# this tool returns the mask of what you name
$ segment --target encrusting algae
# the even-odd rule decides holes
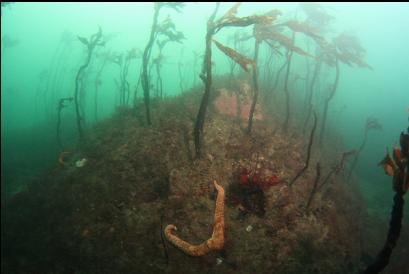
[[[175,230],[177,230],[176,226],[172,224],[167,225],[164,231],[167,239],[177,247],[187,254],[191,256],[202,256],[208,253],[213,250],[221,250],[224,245],[224,206],[225,192],[222,186],[220,186],[214,179],[214,185],[218,192],[216,201],[215,216],[215,220],[212,237],[199,245],[193,245],[181,239],[177,236],[171,233]]]

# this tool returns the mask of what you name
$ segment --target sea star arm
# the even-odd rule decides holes
[[[203,243],[199,245],[193,245],[181,239],[177,236],[172,233],[176,230],[176,226],[171,224],[166,226],[164,233],[167,239],[173,244],[187,254],[193,256],[202,256],[207,254],[212,250],[219,250],[223,248],[224,244],[224,201],[225,195],[223,187],[219,185],[215,180],[214,185],[218,192],[218,195],[216,201],[215,220],[212,237]]]
[[[187,254],[193,256],[202,256],[210,252],[210,248],[208,247],[206,242],[203,243],[199,245],[193,245],[181,239],[177,236],[171,233],[177,229],[174,225],[168,225],[165,229],[165,235],[170,242],[171,242],[177,247]]]

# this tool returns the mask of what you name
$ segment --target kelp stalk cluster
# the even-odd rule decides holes
[[[106,44],[102,40],[102,29],[99,27],[99,31],[91,36],[89,39],[82,37],[78,36],[78,38],[87,48],[87,57],[86,61],[79,69],[76,76],[75,81],[74,104],[75,102],[76,119],[79,136],[80,140],[82,140],[84,136],[82,125],[83,118],[80,113],[79,105],[79,101],[78,97],[80,88],[80,84],[85,70],[88,66],[91,60],[92,55],[96,46],[102,46]]]

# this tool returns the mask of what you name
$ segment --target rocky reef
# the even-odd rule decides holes
[[[47,174],[2,205],[2,272],[7,273],[285,273],[353,273],[362,267],[362,234],[364,230],[364,211],[361,199],[353,186],[345,183],[342,176],[333,176],[325,188],[318,192],[311,206],[306,210],[306,204],[315,180],[315,169],[308,169],[293,187],[289,187],[288,183],[302,167],[308,140],[294,128],[285,135],[278,130],[279,124],[264,105],[259,105],[251,136],[244,131],[241,112],[221,111],[217,95],[224,96],[229,92],[216,81],[216,88],[225,90],[214,94],[203,141],[204,157],[197,159],[193,157],[192,127],[201,89],[193,89],[180,97],[162,99],[160,103],[151,102],[155,114],[150,128],[143,123],[143,108],[135,115],[127,108],[118,109],[114,117],[98,124],[89,134],[84,144],[74,149],[59,162],[57,154],[55,166]],[[225,189],[224,222],[224,244],[221,250],[215,249],[200,257],[192,257],[170,243],[164,236],[165,225],[172,224],[178,227],[177,236],[194,245],[202,243],[213,233],[216,192],[213,183],[215,179]],[[312,161],[316,162],[319,156],[335,163],[338,148],[335,144],[329,151],[327,147],[313,147]],[[75,162],[86,158],[86,164],[79,167]],[[323,171],[327,172],[331,166],[323,166]],[[237,100],[229,105],[237,108]],[[229,102],[223,99],[224,108]]]

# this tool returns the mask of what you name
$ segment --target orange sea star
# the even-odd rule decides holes
[[[62,152],[61,152],[58,160],[60,164],[60,165],[64,165],[66,164],[65,161],[65,157],[71,153],[72,152],[66,151]]]
[[[171,233],[178,228],[174,225],[167,225],[164,231],[166,238],[177,247],[187,254],[193,256],[202,256],[208,253],[213,250],[221,250],[224,245],[224,205],[225,193],[223,187],[219,185],[215,180],[214,185],[218,192],[218,195],[216,201],[215,216],[215,220],[214,224],[212,237],[207,240],[201,244],[197,245],[193,245],[181,239],[177,236]]]

